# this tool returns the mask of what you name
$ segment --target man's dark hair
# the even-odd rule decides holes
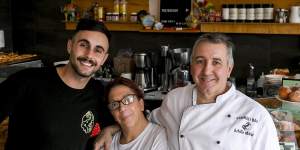
[[[90,19],[80,19],[77,25],[75,32],[75,34],[80,31],[84,30],[93,31],[97,31],[102,33],[106,35],[108,39],[109,43],[111,39],[111,34],[110,32],[104,24],[105,23],[97,21]]]

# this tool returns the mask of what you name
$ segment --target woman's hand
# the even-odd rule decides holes
[[[110,146],[112,142],[113,133],[114,134],[121,129],[120,128],[118,125],[111,125],[113,126],[109,126],[103,129],[101,132],[96,138],[94,145],[94,150],[109,150],[110,148]]]

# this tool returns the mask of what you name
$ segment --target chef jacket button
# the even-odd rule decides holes
[[[220,141],[216,141],[217,144],[220,144]]]
[[[180,137],[183,138],[185,136],[181,134]]]
[[[229,114],[226,116],[229,118],[232,116]]]

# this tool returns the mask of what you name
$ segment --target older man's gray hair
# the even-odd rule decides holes
[[[199,46],[198,45],[204,42],[207,42],[217,44],[224,44],[226,46],[228,58],[228,62],[230,65],[234,65],[233,53],[234,45],[231,41],[229,37],[223,34],[217,33],[208,33],[200,36],[194,44],[192,51],[191,58],[191,63],[194,56],[195,49]]]

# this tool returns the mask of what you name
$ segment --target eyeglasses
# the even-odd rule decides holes
[[[128,105],[134,102],[135,99],[136,101],[137,97],[135,94],[131,94],[127,95],[120,100],[112,100],[114,101],[108,104],[108,108],[112,111],[117,109],[119,108],[121,104],[119,103],[125,104],[123,105]]]

